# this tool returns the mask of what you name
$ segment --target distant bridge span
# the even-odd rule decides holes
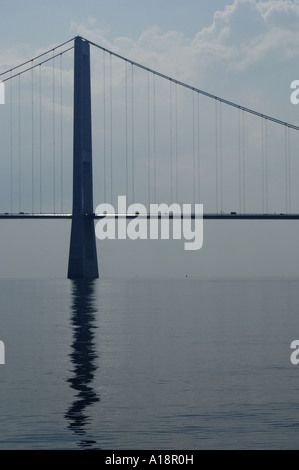
[[[207,213],[202,215],[204,220],[277,220],[299,220],[299,214],[249,214],[251,213],[243,214],[233,213],[225,214]],[[149,214],[92,214],[90,215],[86,214],[85,218],[91,218],[95,220],[107,217],[107,218],[126,219],[131,220],[137,217],[150,219],[154,217],[159,219],[166,218],[174,219],[179,218],[184,219],[182,218],[187,216],[182,214],[177,215]],[[72,214],[51,214],[47,213],[41,214],[31,214],[0,214],[0,219],[28,220],[31,219],[72,219]],[[194,219],[200,217],[196,214],[192,213],[187,217]]]

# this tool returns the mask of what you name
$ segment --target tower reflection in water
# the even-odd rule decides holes
[[[87,408],[95,403],[100,401],[100,397],[95,391],[93,387],[94,374],[97,369],[97,360],[98,356],[94,340],[94,334],[97,327],[95,315],[96,310],[95,305],[95,281],[91,280],[82,279],[78,280],[72,280],[72,306],[71,325],[73,333],[73,340],[71,346],[70,357],[70,361],[72,365],[72,376],[66,380],[76,392],[74,395],[75,399],[66,412],[65,417],[68,422],[68,429],[72,430],[76,435],[80,436],[79,447],[94,447],[95,442],[88,437],[86,427],[92,418],[88,415]]]

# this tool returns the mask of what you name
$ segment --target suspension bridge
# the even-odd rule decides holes
[[[204,219],[284,219],[299,219],[298,203],[299,199],[298,189],[299,159],[295,158],[298,145],[299,127],[211,94],[124,57],[84,38],[78,36],[0,74],[0,79],[5,85],[5,106],[0,106],[1,126],[0,219],[68,219],[72,220],[68,273],[69,278],[98,278],[98,268],[94,224],[95,219],[104,218],[106,213],[95,213],[94,203],[114,205],[119,195],[125,195],[130,204],[140,203],[148,207],[153,203],[204,204]],[[137,214],[126,214],[125,218],[134,218]]]

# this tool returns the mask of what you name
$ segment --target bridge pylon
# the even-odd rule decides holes
[[[72,221],[68,269],[68,279],[94,279],[99,277],[95,234],[93,212],[93,185],[92,162],[92,137],[91,114],[90,57],[90,44],[78,35],[75,39],[74,62],[74,105],[73,128],[73,198]]]

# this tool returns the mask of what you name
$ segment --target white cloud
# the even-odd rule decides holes
[[[121,36],[109,40],[110,34],[109,30],[96,28],[96,17],[90,16],[82,23],[70,22],[70,35],[80,35],[90,40],[142,64],[200,88],[208,86],[208,91],[214,92],[226,82],[234,87],[234,81],[247,80],[248,74],[259,75],[267,75],[267,71],[281,68],[284,63],[290,74],[296,73],[295,65],[291,64],[292,59],[298,61],[299,27],[299,4],[289,0],[234,0],[232,4],[228,5],[221,11],[215,11],[212,24],[202,28],[192,39],[188,38],[180,31],[164,31],[155,25],[148,27],[137,39]],[[28,45],[22,45],[9,50],[1,49],[0,54],[1,69],[3,70],[43,51],[33,49]],[[290,80],[297,79],[293,75]]]
[[[298,25],[299,5],[290,0],[273,0],[265,2],[257,2],[257,8],[261,13],[262,16],[268,27],[272,27],[277,26],[281,28],[283,27],[288,30],[292,29],[295,30],[297,29]]]
[[[142,33],[137,40],[124,37],[116,37],[111,43],[107,39],[107,31],[94,28],[89,22],[79,25],[72,21],[71,30],[120,54],[167,74],[172,75],[181,80],[205,82],[205,78],[218,69],[222,73],[226,74],[243,72],[250,67],[259,66],[265,66],[265,61],[280,62],[298,56],[299,30],[299,6],[290,0],[273,0],[269,1],[245,0],[235,0],[231,5],[226,6],[224,10],[215,12],[212,24],[198,32],[193,39],[188,39],[180,31],[162,31],[156,26],[152,26]]]
[[[292,2],[280,0],[265,2],[253,0],[235,0],[233,4],[226,7],[224,11],[214,13],[214,20],[212,24],[198,33],[194,39],[192,45],[197,51],[199,61],[202,63],[204,59],[206,65],[211,66],[225,61],[226,70],[240,71],[254,65],[259,65],[271,54],[270,60],[280,61],[298,54],[299,7]]]
[[[241,100],[241,104],[252,107],[260,103],[262,95],[267,103],[267,82],[271,81],[272,96],[268,95],[268,102],[273,101],[273,90],[276,84],[281,91],[282,82],[287,91],[282,92],[283,99],[287,100],[288,87],[291,81],[298,78],[297,73],[299,34],[299,4],[289,0],[235,0],[221,11],[216,11],[211,24],[201,29],[193,38],[189,38],[179,31],[165,31],[154,25],[149,27],[137,38],[119,36],[112,39],[109,30],[96,27],[96,17],[90,16],[82,23],[70,21],[70,35],[80,35],[119,54],[172,77],[233,101]],[[1,49],[0,56],[2,70],[40,53],[41,49],[32,51],[29,45],[22,45],[10,50]],[[264,112],[272,113],[271,109]]]

